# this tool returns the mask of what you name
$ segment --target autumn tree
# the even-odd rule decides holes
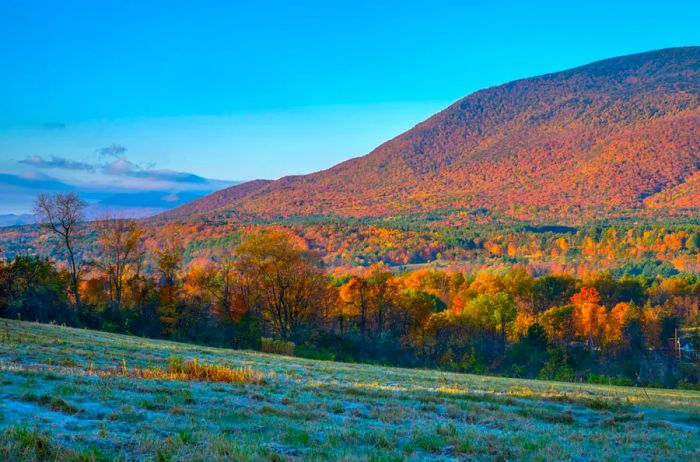
[[[403,278],[406,289],[413,289],[433,294],[439,297],[445,302],[449,301],[450,293],[450,276],[446,273],[434,270],[422,269],[409,273]]]
[[[401,325],[402,341],[418,351],[415,352],[421,356],[426,356],[425,346],[426,348],[428,334],[426,328],[429,319],[431,315],[444,311],[447,307],[445,303],[437,296],[434,294],[414,289],[406,289],[401,292],[400,309],[398,315]]]
[[[569,275],[546,275],[536,279],[532,287],[532,294],[534,309],[535,313],[540,313],[545,311],[554,306],[560,306],[566,304],[575,291],[576,283],[575,279]]]
[[[540,315],[539,322],[544,328],[549,339],[562,343],[566,343],[572,341],[574,337],[573,316],[574,307],[570,304],[560,306],[555,306],[547,310]]]
[[[369,285],[367,279],[353,274],[347,282],[340,287],[339,294],[339,301],[341,305],[338,311],[341,336],[346,332],[346,323],[350,320],[355,320],[358,326],[362,341],[365,341],[367,336],[367,322],[370,298],[369,293]]]
[[[160,294],[161,304],[159,308],[161,322],[166,326],[166,333],[171,334],[175,333],[178,320],[177,317],[177,298],[176,300],[178,281],[178,276],[182,262],[182,249],[173,239],[169,239],[168,244],[162,248],[156,251],[156,258],[157,270],[160,275]]]
[[[242,276],[238,282],[242,296],[236,298],[243,306],[238,308],[247,311],[259,312],[273,334],[283,339],[299,341],[306,326],[323,318],[329,301],[329,282],[320,265],[320,260],[303,246],[294,236],[279,230],[270,229],[254,232],[247,236],[238,247],[235,269]]]
[[[142,236],[143,232],[135,221],[126,221],[116,218],[108,217],[95,223],[95,227],[98,237],[98,243],[101,255],[101,259],[98,264],[104,272],[109,282],[109,298],[110,304],[117,312],[121,309],[124,284],[129,267],[134,263],[137,256],[138,246]]]
[[[630,320],[634,318],[638,321],[641,316],[641,311],[633,302],[629,303],[622,302],[615,305],[612,310],[608,313],[605,329],[605,336],[604,343],[607,345],[621,345],[624,339],[625,331]]]
[[[195,267],[191,268],[187,278],[189,284],[199,287],[207,296],[213,300],[214,313],[223,321],[231,323],[237,322],[245,312],[241,309],[242,303],[236,303],[236,297],[241,295],[235,266],[234,258],[230,255],[225,255],[219,257],[213,262],[205,267]]]
[[[161,276],[161,285],[167,288],[167,292],[166,296],[168,301],[172,301],[175,295],[174,293],[178,275],[182,261],[182,249],[176,245],[172,245],[163,248],[156,251],[156,257],[157,269]]]
[[[80,310],[81,304],[79,288],[81,266],[76,253],[75,233],[78,225],[83,218],[83,212],[86,204],[76,193],[59,194],[54,195],[40,194],[35,201],[34,210],[43,227],[58,235],[65,250],[70,273],[71,289],[76,307]]]
[[[605,334],[607,319],[607,311],[605,307],[600,304],[601,298],[596,288],[584,287],[571,297],[571,303],[574,307],[573,314],[573,322],[576,335],[580,338],[589,342],[589,345],[601,345],[605,338]]]
[[[375,354],[377,348],[385,339],[385,335],[387,328],[387,324],[395,315],[400,292],[400,288],[394,274],[384,268],[383,265],[374,265],[367,274],[370,302],[369,308],[370,312],[370,322],[372,346]]]

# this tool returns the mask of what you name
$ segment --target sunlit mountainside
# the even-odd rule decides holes
[[[520,219],[540,217],[577,219],[665,213],[688,215],[697,214],[700,170],[700,47],[669,49],[610,59],[561,72],[520,80],[471,94],[408,131],[376,148],[369,154],[308,175],[286,177],[272,182],[249,182],[212,194],[165,215],[178,217],[215,211],[243,213],[260,217],[284,217],[316,215],[347,217],[378,217],[439,210],[476,209]]]

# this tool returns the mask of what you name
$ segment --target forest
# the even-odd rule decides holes
[[[506,262],[467,271],[451,268],[419,268],[393,267],[381,262],[350,268],[330,268],[309,241],[286,227],[262,226],[243,229],[237,239],[211,250],[210,256],[185,263],[183,243],[173,238],[151,249],[146,244],[145,231],[137,221],[108,218],[90,223],[95,257],[84,258],[75,230],[85,230],[79,219],[80,199],[70,194],[39,198],[40,210],[45,210],[43,231],[51,235],[61,260],[21,254],[0,263],[0,317],[68,325],[155,338],[264,351],[310,358],[569,381],[693,388],[700,388],[700,279],[697,272],[669,271],[613,271],[553,271],[538,273],[531,266]],[[658,238],[651,231],[620,236],[612,229],[599,232],[599,243],[582,235],[583,247],[575,252],[601,252],[609,242],[654,246],[658,254],[673,248],[688,260],[696,259],[698,233],[690,227]],[[511,247],[506,239],[493,253],[516,253],[525,243]],[[559,252],[570,252],[568,241],[558,242]],[[484,247],[500,245],[485,241]]]

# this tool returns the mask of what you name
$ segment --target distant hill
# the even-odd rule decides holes
[[[147,218],[180,206],[185,206],[184,210],[188,210],[188,205],[193,203],[204,195],[203,191],[174,192],[170,191],[143,191],[110,195],[97,201],[89,202],[84,211],[84,217],[88,220],[102,219],[106,216],[112,216],[122,218]],[[36,223],[36,215],[29,214],[0,214],[0,227],[23,225]]]
[[[205,196],[164,213],[160,216],[171,218],[180,218],[221,208],[237,202],[245,198],[259,190],[270,183],[270,180],[255,180],[235,185],[217,192]]]
[[[192,202],[202,197],[204,193],[200,191],[174,192],[165,191],[146,191],[142,192],[117,194],[108,197],[96,203],[90,204],[85,211],[86,219],[99,219],[107,215],[128,218],[142,218],[149,217]]]
[[[35,216],[32,214],[0,214],[0,227],[21,225],[28,224],[32,224],[36,222]]]
[[[609,59],[561,72],[525,79],[473,93],[364,156],[347,161],[317,173],[282,178],[273,182],[256,181],[233,186],[166,213],[167,217],[181,217],[204,213],[241,213],[264,217],[288,217],[310,215],[330,215],[342,217],[378,217],[436,210],[478,209],[518,219],[541,217],[597,218],[664,212],[695,215],[700,209],[700,47],[669,49]]]

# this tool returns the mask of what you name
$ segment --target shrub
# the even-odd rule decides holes
[[[304,345],[300,345],[294,348],[295,356],[302,358],[332,361],[336,359],[336,356],[334,352],[327,349],[315,348],[310,346]]]
[[[261,351],[267,353],[279,354],[283,355],[292,356],[294,355],[295,345],[293,342],[274,339],[270,338],[261,338]]]
[[[585,380],[589,383],[602,384],[622,386],[631,386],[635,384],[630,378],[618,376],[614,377],[601,374],[590,373]]]

